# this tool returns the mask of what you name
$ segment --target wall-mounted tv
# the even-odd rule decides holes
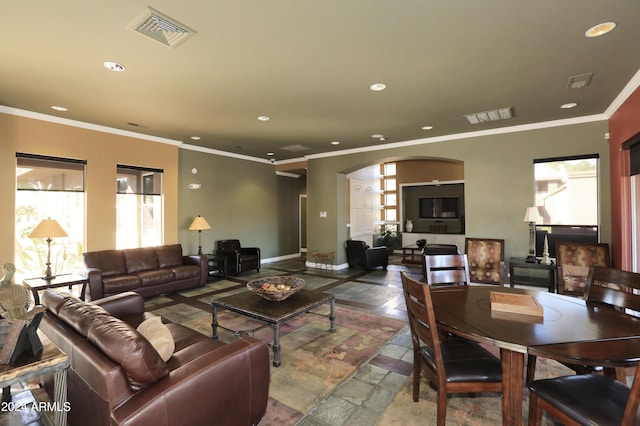
[[[428,197],[428,198],[419,198],[419,217],[425,219],[455,219],[459,217],[458,197]]]

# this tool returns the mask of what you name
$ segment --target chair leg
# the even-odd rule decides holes
[[[527,360],[526,382],[527,383],[528,383],[534,380],[537,357],[533,355],[528,355]]]
[[[541,425],[542,417],[542,408],[538,404],[538,397],[534,392],[530,392],[529,415],[528,426],[537,426]]]
[[[421,373],[420,360],[414,357],[413,380],[413,401],[418,403],[419,399],[420,383],[421,377]]]
[[[626,385],[627,385],[627,380],[624,367],[604,367],[603,370],[603,374],[612,378]]]
[[[446,422],[447,396],[448,398],[447,392],[443,389],[438,389],[437,396],[437,426],[445,426]]]

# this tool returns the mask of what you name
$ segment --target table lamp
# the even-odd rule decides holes
[[[527,207],[523,221],[525,222],[529,222],[529,254],[527,258],[526,257],[526,262],[531,263],[537,263],[537,260],[535,256],[535,224],[539,219],[537,207]]]
[[[28,236],[30,238],[45,238],[48,246],[46,268],[45,275],[42,279],[50,280],[56,277],[52,275],[51,266],[51,261],[50,259],[51,249],[50,249],[52,238],[61,237],[68,237],[67,233],[62,228],[56,220],[49,218],[41,221]]]
[[[202,230],[207,230],[211,229],[211,227],[203,216],[198,215],[193,221],[187,230],[194,231],[198,231],[199,242],[199,246],[198,255],[202,255],[202,251],[201,234]]]

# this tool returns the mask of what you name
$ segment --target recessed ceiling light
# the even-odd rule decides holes
[[[275,154],[272,152],[268,152],[267,154],[268,156],[272,156]]]
[[[55,106],[51,106],[51,109],[58,111],[64,112],[69,110],[66,107],[54,105]]]
[[[201,137],[199,136],[191,136],[191,139],[195,141],[201,140]]]
[[[370,90],[375,91],[382,91],[386,89],[386,84],[382,83],[375,83],[370,86]]]
[[[560,106],[561,109],[570,109],[575,107],[578,106],[578,103],[574,102],[569,102],[571,103],[566,103]]]
[[[422,127],[422,130],[431,130],[435,127],[430,125],[426,125]]]
[[[112,71],[118,72],[122,72],[126,70],[125,66],[119,63],[114,62],[110,61],[107,61],[103,63],[103,64],[106,68]]]
[[[610,32],[616,27],[616,23],[612,22],[606,22],[594,26],[588,29],[585,33],[585,37],[591,38],[601,36]]]
[[[334,145],[338,145],[341,143],[338,141],[332,141],[331,144]]]
[[[263,122],[271,120],[270,119],[270,117],[263,115],[262,116],[258,116],[257,118],[259,121],[263,121]]]
[[[382,134],[372,134],[371,137],[376,139],[380,139],[384,138],[384,135]]]

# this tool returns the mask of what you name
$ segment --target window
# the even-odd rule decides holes
[[[133,166],[117,165],[116,198],[116,213],[117,217],[116,232],[116,245],[117,249],[154,246],[162,244],[163,217],[162,206],[162,177],[163,171],[159,169],[151,169]]]
[[[397,191],[396,168],[396,163],[385,163],[380,165],[380,168],[382,176],[380,185],[383,190],[381,198],[384,209],[382,218],[383,222],[381,232],[386,231],[397,233],[399,230],[397,214]]]
[[[535,184],[535,204],[541,217],[538,224],[551,225],[574,225],[597,226],[598,222],[598,159],[596,155],[589,156],[541,160],[535,160],[534,164]]]
[[[65,238],[54,238],[51,243],[51,266],[53,274],[69,273],[82,266],[82,255],[85,245],[85,161],[81,160],[58,158],[22,153],[17,153],[16,172],[17,179],[16,202],[16,220],[15,262],[18,275],[23,278],[41,277],[44,272],[47,255],[47,243],[42,239],[32,239],[28,236],[41,220],[49,218],[56,220],[69,236]]]

